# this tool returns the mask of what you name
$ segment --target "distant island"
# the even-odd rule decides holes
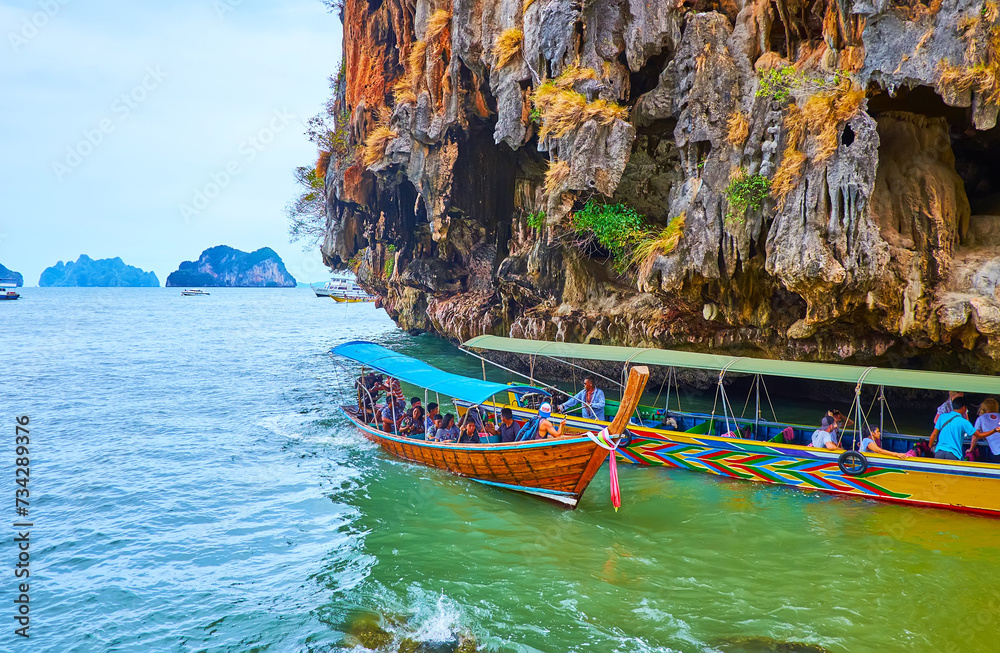
[[[166,287],[296,287],[296,281],[286,269],[279,255],[270,248],[265,247],[249,253],[230,247],[221,245],[204,250],[197,261],[185,261],[180,264],[178,270],[173,272],[167,277]]]
[[[159,281],[154,272],[147,272],[137,267],[125,264],[120,257],[94,260],[82,253],[76,262],[71,261],[64,263],[60,260],[56,265],[46,268],[42,273],[38,282],[39,287],[159,287]]]
[[[15,286],[20,288],[23,284],[23,277],[20,272],[16,272],[7,268],[2,264],[0,264],[0,280],[10,280],[12,279],[16,280]]]

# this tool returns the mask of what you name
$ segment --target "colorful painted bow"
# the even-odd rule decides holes
[[[616,463],[616,451],[620,441],[616,441],[609,433],[608,428],[604,428],[598,433],[588,432],[587,436],[599,446],[609,451],[610,486],[611,498],[616,513],[621,506],[621,502]]]

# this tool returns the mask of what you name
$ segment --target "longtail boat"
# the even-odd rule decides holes
[[[509,443],[463,443],[431,441],[385,431],[366,421],[360,394],[358,404],[341,406],[342,412],[365,436],[391,454],[401,459],[434,467],[492,486],[525,492],[575,508],[589,484],[608,455],[608,450],[589,436],[564,437]],[[483,405],[495,394],[537,389],[512,386],[470,378],[446,372],[413,358],[392,351],[371,342],[353,341],[334,347],[330,352],[395,378],[463,403],[466,407]],[[624,434],[629,417],[636,408],[649,375],[648,368],[640,366],[631,368],[622,401],[615,419],[606,425],[611,436]]]
[[[654,407],[640,407],[628,427],[628,439],[616,450],[620,460],[639,465],[664,466],[727,477],[878,500],[996,515],[1000,514],[1000,464],[889,455],[858,451],[858,427],[869,420],[860,400],[863,387],[875,390],[879,405],[878,423],[882,422],[885,386],[1000,395],[1000,379],[990,376],[750,358],[677,351],[539,341],[483,336],[466,341],[462,348],[565,359],[610,361],[718,371],[722,414],[687,413]],[[751,374],[758,390],[761,376],[778,376],[855,384],[855,404],[849,414],[855,421],[855,430],[843,429],[842,452],[808,446],[814,427],[761,420],[759,408],[752,419],[736,418],[726,397],[723,379],[727,373]],[[898,433],[885,433],[882,447],[903,454],[923,437]],[[506,401],[486,407],[498,409],[508,405],[519,419],[526,419],[537,411],[517,396],[509,394]],[[570,432],[600,428],[603,422],[567,415],[567,428]]]

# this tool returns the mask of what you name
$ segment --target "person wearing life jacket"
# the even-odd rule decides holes
[[[538,413],[539,418],[538,429],[535,439],[557,438],[562,436],[566,421],[563,417],[558,429],[554,428],[550,420],[551,412],[551,406],[547,401],[540,406]]]

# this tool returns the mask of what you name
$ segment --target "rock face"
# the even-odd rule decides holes
[[[126,265],[120,257],[95,260],[86,255],[81,255],[76,262],[70,261],[65,263],[61,261],[43,271],[39,280],[39,287],[159,287],[159,281],[154,272],[146,272],[137,267]]]
[[[280,257],[272,249],[265,247],[249,253],[226,246],[221,245],[204,250],[197,261],[185,261],[181,263],[178,270],[171,273],[166,280],[166,286],[215,287],[296,287],[296,281],[287,271]]]
[[[378,294],[399,326],[462,339],[483,333],[611,344],[708,349],[792,358],[888,364],[919,356],[924,367],[1000,370],[1000,161],[989,153],[1000,145],[1000,9],[995,1],[789,0],[598,0],[582,3],[565,0],[346,0],[343,9],[346,74],[334,100],[346,146],[335,152],[324,181],[328,210],[323,256],[333,268],[353,262],[361,285]],[[600,246],[574,232],[572,215],[591,197],[636,208],[653,234],[673,223],[680,240],[642,250],[648,254],[623,272]],[[747,201],[740,180],[762,184],[767,191]]]
[[[18,272],[11,270],[0,264],[0,280],[8,281],[13,280],[16,287],[21,287],[23,284],[23,276]]]

